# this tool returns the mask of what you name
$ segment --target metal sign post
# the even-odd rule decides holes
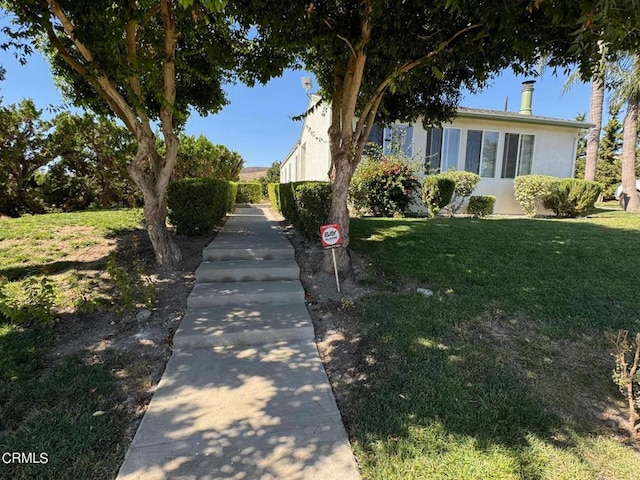
[[[320,227],[320,232],[322,245],[325,249],[329,248],[332,252],[332,256],[337,289],[337,293],[341,293],[335,253],[335,248],[342,246],[342,237],[340,232],[340,228],[338,224],[328,224]]]

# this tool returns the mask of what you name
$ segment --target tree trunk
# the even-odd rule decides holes
[[[138,147],[135,159],[129,167],[129,172],[134,182],[143,194],[144,202],[144,216],[145,226],[154,250],[157,265],[162,269],[170,271],[175,269],[182,259],[180,250],[169,234],[166,224],[167,205],[166,200],[166,177],[158,174],[157,167],[161,163],[155,145],[155,137],[148,138],[147,134],[139,129],[138,134]],[[176,149],[169,149],[167,156],[172,152],[176,155]],[[165,163],[171,162],[171,158],[165,158]]]
[[[604,84],[602,76],[598,73],[593,78],[591,90],[590,108],[589,121],[595,125],[588,130],[586,157],[585,170],[585,179],[595,181],[596,177],[596,170],[600,137],[602,122],[602,116],[604,96]]]
[[[339,224],[342,238],[342,247],[336,249],[336,265],[338,270],[338,274],[343,278],[349,275],[351,271],[351,264],[348,252],[348,247],[350,239],[350,221],[347,203],[348,197],[348,191],[352,175],[354,170],[351,165],[348,154],[345,151],[332,158],[332,167],[330,174],[332,197],[330,212],[329,217],[329,222]],[[328,272],[333,272],[333,261],[331,252],[327,251],[325,255],[324,264],[324,270]]]
[[[635,163],[636,161],[636,151],[638,128],[638,100],[632,97],[628,101],[627,106],[627,110],[624,122],[622,161],[622,182],[623,192],[621,195],[621,204],[626,211],[640,211],[640,199],[636,187]]]

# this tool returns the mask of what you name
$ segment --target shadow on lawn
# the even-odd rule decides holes
[[[361,445],[368,463],[376,465],[381,448],[392,457],[411,458],[428,453],[437,459],[471,440],[472,448],[487,453],[503,447],[518,462],[521,474],[529,478],[541,478],[544,474],[531,444],[533,437],[564,450],[573,447],[575,425],[549,410],[549,404],[532,385],[538,382],[535,377],[525,381],[523,371],[544,374],[546,368],[561,369],[553,379],[569,392],[578,385],[562,385],[562,375],[573,383],[576,369],[580,375],[585,368],[555,363],[546,367],[539,355],[555,351],[548,345],[567,345],[587,335],[600,339],[606,329],[639,328],[637,287],[619,283],[619,278],[637,278],[640,258],[628,254],[637,248],[640,232],[580,222],[515,219],[438,219],[426,221],[396,220],[352,220],[352,248],[368,256],[376,283],[383,291],[367,298],[360,316],[362,334],[355,353],[355,368],[350,377],[362,379],[344,387],[347,399],[341,407],[351,436]],[[517,321],[515,342],[525,343],[525,334],[533,335],[534,346],[497,345],[493,339],[477,334],[501,321]],[[597,388],[615,393],[609,370],[589,372],[602,383]],[[436,294],[428,299],[416,294],[406,294],[408,285],[430,287]],[[504,356],[501,347],[518,349],[515,355]],[[340,370],[339,365],[329,365],[328,371]],[[513,361],[523,360],[530,364],[521,366]],[[600,389],[588,393],[597,396]],[[405,445],[414,443],[414,451]]]

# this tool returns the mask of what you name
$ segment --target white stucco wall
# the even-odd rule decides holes
[[[295,147],[284,161],[281,170],[281,183],[306,180],[327,181],[330,164],[330,153],[328,137],[328,131],[331,121],[331,114],[329,106],[319,106],[304,119],[300,139]],[[319,97],[312,95],[308,108],[315,104]]]
[[[494,178],[482,178],[473,195],[493,195],[497,197],[494,212],[500,214],[524,214],[514,196],[513,179],[501,179],[505,133],[535,135],[532,169],[531,173],[555,176],[561,178],[572,177],[575,165],[575,150],[579,127],[567,125],[552,125],[520,122],[517,118],[501,119],[466,117],[462,115],[442,127],[459,128],[461,132],[457,168],[462,171],[465,167],[467,131],[472,130],[495,131],[499,133],[496,165]],[[281,183],[308,180],[327,181],[330,164],[330,153],[328,135],[331,119],[330,106],[320,106],[305,118],[299,140],[283,163],[281,170]],[[424,158],[426,152],[427,134],[419,119],[413,126],[411,155],[415,158]],[[309,102],[309,108],[317,102],[319,97],[312,95]]]
[[[499,133],[497,160],[494,178],[482,178],[475,190],[473,195],[493,195],[497,197],[494,212],[500,214],[520,214],[524,213],[515,198],[513,180],[500,178],[502,170],[505,133],[529,134],[535,136],[532,170],[532,174],[550,175],[562,178],[573,177],[575,162],[575,150],[579,128],[547,125],[526,124],[515,122],[490,120],[459,117],[447,124],[443,124],[444,128],[457,128],[461,129],[458,162],[457,169],[464,170],[465,164],[467,130],[474,130],[495,131]],[[414,126],[413,147],[413,152],[423,155],[426,149],[426,131],[419,122]]]

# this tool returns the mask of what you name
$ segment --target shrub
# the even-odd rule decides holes
[[[329,213],[331,202],[331,184],[328,182],[301,182],[294,187],[294,192],[296,212],[296,221],[294,224],[306,238],[318,238],[320,226],[328,223]]]
[[[269,183],[267,186],[268,192],[268,196],[272,209],[277,212],[281,214],[282,213],[280,203],[280,183]]]
[[[169,211],[168,216],[169,220],[176,228],[177,233],[192,236],[210,232],[229,209],[231,186],[229,181],[217,179],[202,178],[198,179],[185,179],[172,182],[168,185],[167,198]]]
[[[436,216],[440,210],[450,203],[455,189],[455,181],[443,174],[439,174],[425,177],[422,188],[422,197],[430,216]]]
[[[17,325],[40,325],[51,326],[53,319],[52,311],[55,298],[54,285],[45,277],[39,279],[32,277],[22,282],[8,282],[5,277],[0,277],[0,316]]]
[[[239,183],[238,186],[236,201],[238,203],[259,203],[262,198],[262,188],[260,183]]]
[[[238,183],[236,182],[230,181],[229,184],[228,206],[227,210],[228,212],[232,212],[235,206],[238,189]]]
[[[566,217],[575,217],[594,207],[596,201],[602,191],[602,187],[601,183],[580,179],[563,179],[552,182],[550,190],[543,200],[544,207],[554,211],[557,216]]]
[[[484,196],[470,196],[469,203],[467,208],[467,212],[475,217],[483,217],[492,214],[494,209],[494,205],[496,200],[495,196],[488,195]]]
[[[541,175],[525,175],[516,177],[514,181],[515,198],[518,201],[526,215],[533,217],[537,214],[540,202],[550,193],[552,184],[558,180],[554,177]]]
[[[279,198],[280,202],[281,214],[293,224],[295,225],[297,220],[296,217],[296,210],[294,192],[294,188],[299,182],[291,182],[289,183],[284,183],[280,184],[279,191]]]
[[[451,178],[455,183],[455,187],[449,209],[452,216],[459,211],[466,197],[470,197],[480,180],[480,176],[478,174],[461,170],[452,170],[442,174],[444,177]]]
[[[411,165],[408,160],[397,156],[386,156],[379,160],[367,157],[360,163],[353,176],[349,193],[350,202],[354,209],[362,213],[366,213],[376,216],[390,217],[396,215],[405,215],[411,203],[413,192],[419,187],[419,183]]]
[[[612,376],[614,381],[618,386],[628,405],[628,420],[627,429],[632,439],[640,439],[640,397],[640,333],[635,334],[635,342],[628,340],[628,331],[618,331],[616,335],[609,333],[608,336],[613,343],[614,349],[615,369]]]

